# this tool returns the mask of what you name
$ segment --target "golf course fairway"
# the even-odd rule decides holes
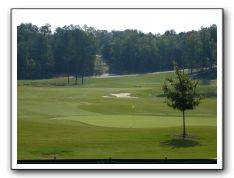
[[[163,73],[157,73],[143,74],[109,77],[85,77],[84,84],[74,85],[74,78],[70,78],[70,85],[67,85],[67,81],[66,77],[41,80],[18,80],[17,107],[17,160],[41,160],[52,159],[51,154],[56,154],[58,159],[162,159],[166,157],[169,159],[213,159],[217,157],[217,126],[217,111],[216,80],[212,80],[207,83],[200,82],[198,88],[200,93],[204,94],[206,97],[202,100],[200,105],[193,110],[189,110],[185,112],[186,124],[186,132],[191,136],[183,140],[180,136],[182,133],[182,113],[167,106],[162,90],[162,86],[166,77],[174,76],[174,72],[167,72]]]

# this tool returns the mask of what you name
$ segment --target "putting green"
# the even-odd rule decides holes
[[[54,119],[81,122],[87,124],[97,126],[105,127],[126,128],[159,128],[172,127],[181,126],[182,124],[182,118],[180,117],[176,117],[150,116],[128,115],[87,115],[85,116],[75,116],[61,117],[51,118]],[[202,116],[204,117],[190,117],[186,118],[186,125],[189,126],[216,126],[216,118],[212,117],[206,117]]]

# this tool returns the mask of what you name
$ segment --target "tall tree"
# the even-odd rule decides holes
[[[81,83],[83,84],[85,75],[92,75],[94,71],[94,63],[96,52],[96,43],[94,33],[94,29],[84,26],[84,30],[78,26],[69,25],[71,26],[66,26],[62,28],[57,28],[54,35],[54,41],[55,43],[54,48],[56,63],[57,73],[67,73],[68,79],[68,84],[70,83],[69,76],[74,74],[75,78],[75,83],[77,86],[78,82],[77,79],[79,74],[82,79]]]
[[[17,77],[26,79],[31,78],[29,79],[38,78],[47,78],[52,76],[53,74],[54,63],[53,54],[51,46],[51,34],[49,30],[48,30],[50,26],[48,23],[46,27],[48,29],[46,30],[41,30],[45,27],[41,27],[40,29],[36,26],[30,23],[28,24],[21,24],[21,25],[17,27],[17,38],[18,44],[17,42],[18,54],[17,52],[18,60],[18,65],[19,69],[18,72],[19,76]]]
[[[185,121],[185,111],[188,110],[194,109],[197,105],[199,105],[201,99],[202,99],[201,95],[198,94],[196,90],[198,85],[198,80],[191,80],[187,74],[182,73],[180,69],[176,66],[175,65],[175,69],[176,79],[168,78],[166,79],[167,83],[164,83],[163,88],[163,90],[166,96],[166,103],[171,107],[174,109],[178,109],[182,112],[183,120],[183,138],[187,137],[186,136]]]
[[[96,54],[102,56],[103,62],[107,64],[110,73],[122,74],[141,73],[170,70],[173,70],[173,62],[177,63],[179,67],[198,71],[208,69],[215,69],[217,64],[217,26],[213,25],[209,27],[203,28],[197,31],[183,32],[178,34],[173,30],[167,31],[163,34],[144,33],[140,31],[136,30],[113,31],[109,32],[105,30],[96,30],[86,25],[82,28],[77,25],[71,25],[57,28],[54,33],[51,30],[51,26],[48,24],[38,27],[30,23],[26,24],[22,24],[17,27],[18,69],[18,79],[25,79],[48,78],[57,75],[68,75],[68,83],[70,83],[69,76],[75,74],[77,83],[77,77],[81,75],[81,84],[84,80],[84,76],[94,74],[94,64]]]

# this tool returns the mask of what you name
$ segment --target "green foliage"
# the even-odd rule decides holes
[[[90,34],[79,27],[69,26],[64,26],[66,27],[56,29],[55,36],[55,40],[54,49],[56,57],[56,60],[55,60],[57,68],[57,73],[65,73],[77,75],[83,75],[92,74],[93,72],[95,56],[96,51],[95,42],[92,34]]]
[[[55,63],[53,54],[52,49],[51,38],[52,38],[49,24],[47,24],[39,29],[39,28],[30,23],[28,24],[21,24],[21,25],[17,27],[17,73],[17,77],[20,79],[25,79],[46,78],[51,77],[54,73],[54,63]]]
[[[179,67],[191,69],[192,73],[194,69],[199,70],[204,70],[216,68],[217,62],[217,26],[215,25],[195,31],[183,32],[178,34],[173,30],[166,31],[164,34],[156,34],[150,33],[146,34],[137,30],[129,29],[122,31],[113,31],[109,32],[105,30],[96,30],[92,27],[75,25],[71,25],[57,28],[54,32],[51,32],[51,27],[48,23],[41,27],[38,27],[30,23],[26,24],[22,24],[17,27],[17,51],[18,79],[30,79],[47,78],[59,75],[76,75],[87,76],[95,74],[95,55],[101,55],[108,67],[109,73],[120,74],[125,74],[144,73],[169,70],[173,70],[173,60],[177,63]]]
[[[198,94],[196,90],[198,84],[198,80],[193,80],[189,78],[188,74],[184,74],[184,72],[182,73],[180,69],[176,66],[175,65],[175,69],[176,79],[168,78],[166,79],[169,84],[164,83],[163,88],[164,93],[166,96],[166,101],[167,105],[175,109],[182,111],[183,115],[183,138],[187,137],[186,136],[185,123],[185,110],[189,110],[194,109],[198,104],[199,106],[200,101],[202,98],[202,96]]]
[[[197,93],[196,91],[198,83],[198,80],[191,80],[188,75],[189,74],[183,74],[180,69],[176,66],[175,69],[176,79],[168,78],[166,80],[169,84],[164,83],[163,88],[163,90],[166,96],[166,101],[168,105],[174,109],[179,109],[177,110],[183,111],[191,109],[193,109],[199,104],[201,99],[202,99],[202,96]]]
[[[164,34],[154,34],[150,33],[146,34],[136,30],[114,31],[109,32],[103,31],[97,31],[97,36],[99,43],[99,50],[102,54],[104,59],[106,60],[110,67],[110,72],[113,73],[123,74],[132,73],[141,73],[168,70],[173,70],[173,60],[177,63],[179,67],[191,69],[192,73],[194,69],[201,70],[216,67],[217,53],[216,47],[217,43],[217,28],[215,24],[207,28],[202,28],[198,31],[182,32],[178,34],[173,30],[166,31]]]
[[[59,74],[88,75],[93,74],[94,67],[94,63],[96,52],[96,42],[94,36],[93,31],[86,26],[84,30],[78,26],[73,26],[73,25],[61,27],[57,28],[55,32],[52,35],[50,28],[52,27],[48,24],[39,28],[30,23],[28,24],[22,24],[17,27],[17,45],[18,51],[17,55],[18,79],[24,79],[47,78]]]

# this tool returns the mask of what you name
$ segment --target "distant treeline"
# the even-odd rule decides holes
[[[179,67],[183,68],[203,70],[216,67],[217,55],[217,26],[213,25],[207,28],[202,28],[198,31],[182,32],[178,34],[173,30],[167,31],[163,34],[144,33],[137,30],[113,31],[109,32],[105,30],[96,30],[92,27],[84,26],[83,27],[71,25],[57,28],[52,34],[50,24],[39,27],[30,23],[26,23],[17,27],[17,53],[18,79],[30,79],[47,78],[59,75],[69,75],[84,76],[96,74],[95,70],[97,70],[98,66],[95,67],[97,56],[101,56],[103,63],[107,64],[110,73],[119,74],[142,73],[169,70],[173,70],[173,63],[176,63]]]

